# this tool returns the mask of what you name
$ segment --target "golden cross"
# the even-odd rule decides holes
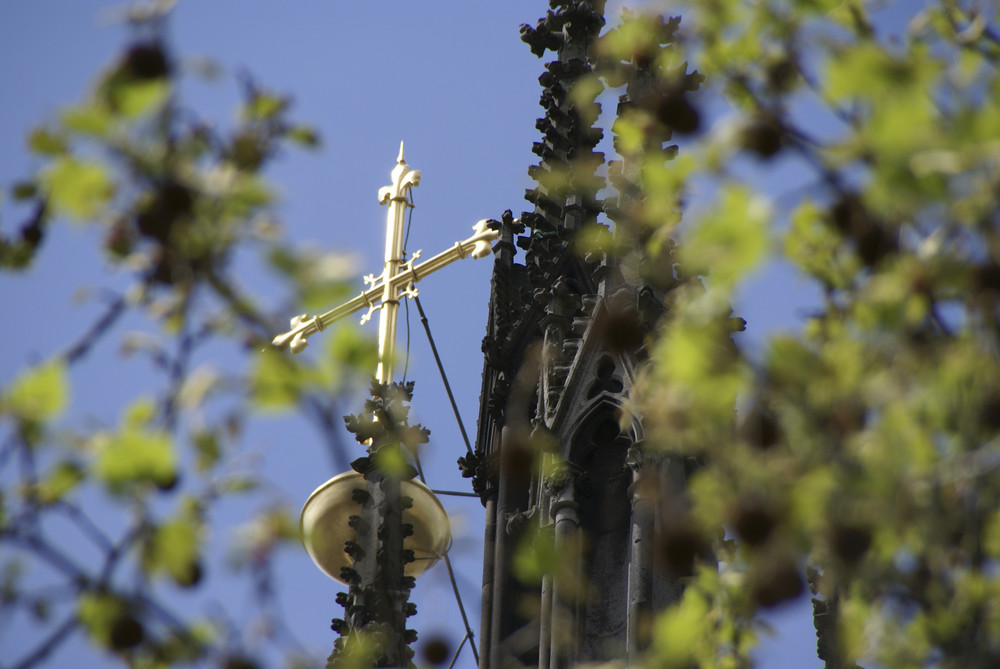
[[[274,338],[272,344],[279,348],[287,347],[295,354],[307,347],[309,336],[321,331],[334,322],[367,307],[367,311],[361,319],[362,325],[370,320],[375,311],[380,310],[378,381],[383,384],[391,382],[395,343],[397,314],[400,298],[417,296],[416,281],[466,256],[480,258],[490,254],[491,244],[498,236],[498,231],[489,229],[484,218],[473,226],[474,234],[422,263],[414,264],[420,256],[419,250],[407,261],[403,260],[403,234],[409,188],[419,185],[421,172],[410,168],[405,161],[401,142],[397,163],[391,173],[392,183],[379,190],[380,204],[388,204],[384,269],[379,276],[367,275],[364,280],[370,287],[349,301],[318,316],[302,314],[292,318],[289,331]]]

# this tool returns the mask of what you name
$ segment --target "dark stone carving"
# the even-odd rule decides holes
[[[575,82],[595,72],[626,87],[618,109],[639,105],[681,109],[684,93],[697,88],[698,76],[683,73],[673,91],[653,90],[657,54],[637,54],[632,63],[597,63],[593,46],[604,24],[604,0],[550,0],[550,11],[533,26],[521,26],[521,38],[537,56],[556,53],[539,78],[543,116],[535,124],[541,136],[531,147],[540,162],[528,169],[536,184],[524,194],[533,209],[514,221],[509,211],[499,220],[487,331],[483,341],[484,365],[476,450],[459,463],[486,507],[481,668],[524,665],[555,669],[583,663],[635,658],[649,640],[650,616],[678,596],[681,587],[655,561],[656,529],[674,508],[656,493],[660,486],[682,494],[687,463],[644,451],[641,419],[622,420],[636,373],[646,360],[646,340],[663,313],[665,294],[683,280],[673,262],[651,263],[640,254],[608,258],[598,249],[581,256],[574,243],[579,230],[598,225],[601,213],[613,220],[616,233],[641,239],[646,229],[629,218],[640,191],[641,170],[626,158],[608,166],[608,179],[598,176],[605,157],[595,149],[603,133],[586,121],[597,117],[597,103],[581,109],[570,94]],[[510,574],[518,543],[531,539],[551,542],[568,570],[546,576],[541,585],[521,583]],[[671,132],[667,126],[646,138],[667,161],[676,147],[663,147]],[[677,20],[660,21],[660,45],[670,43],[677,28]],[[598,194],[610,181],[618,195],[604,202]],[[497,468],[502,444],[505,466]]]
[[[485,457],[477,452],[458,458],[459,468],[464,478],[471,478],[473,491],[483,498],[490,492],[496,489],[496,480],[498,473],[498,454],[492,454]]]
[[[412,505],[412,499],[400,494],[400,482],[414,478],[416,470],[408,464],[400,467],[398,463],[404,462],[403,451],[411,451],[428,440],[429,431],[418,425],[412,426],[408,423],[409,402],[412,397],[413,384],[381,384],[372,382],[371,398],[365,402],[363,413],[344,417],[347,427],[360,443],[367,445],[367,455],[352,461],[352,468],[365,477],[366,489],[354,491],[351,499],[360,506],[358,513],[349,517],[349,525],[357,531],[356,540],[346,542],[345,550],[353,559],[353,567],[343,567],[341,576],[349,585],[349,591],[339,593],[336,600],[345,610],[344,619],[334,618],[330,627],[340,635],[326,664],[329,669],[358,666],[357,648],[365,644],[353,644],[362,637],[375,640],[376,652],[363,664],[374,667],[411,667],[413,652],[408,645],[416,639],[415,632],[406,628],[406,619],[416,613],[416,606],[408,599],[414,578],[404,576],[404,566],[414,560],[413,551],[403,549],[403,538],[413,533],[413,526],[402,522],[402,510]]]

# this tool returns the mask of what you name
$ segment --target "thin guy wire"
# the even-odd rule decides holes
[[[461,650],[464,646],[466,640],[469,640],[468,632],[463,638],[462,642],[460,643],[453,656],[451,663],[449,664],[448,669],[453,669],[454,665],[458,658]]]
[[[449,555],[446,551],[443,556],[453,591],[466,631],[466,635],[469,640],[476,664],[478,665],[479,661],[479,654],[474,639],[474,634],[471,628],[459,590]],[[414,459],[419,478],[426,486],[426,482],[418,454],[414,452]]]
[[[473,452],[461,417],[441,360],[429,327],[429,322],[422,308],[420,301],[418,297],[413,297],[414,301],[417,307],[423,325],[426,333],[446,391],[468,452],[471,456]]]
[[[462,643],[457,650],[451,664],[453,666],[465,641],[468,640],[476,663],[479,664],[479,654],[474,640],[474,636],[459,590],[449,555],[446,552],[443,556],[455,598],[465,627],[466,633]],[[428,322],[417,297],[412,297],[416,303],[436,360],[450,401],[467,448],[471,455],[472,451],[452,393],[429,328]],[[408,190],[410,209],[406,231],[404,235],[404,252],[407,247],[415,204],[413,200],[412,189]],[[403,376],[405,382],[409,359],[410,335],[408,301],[406,299],[406,330],[407,334],[406,357]],[[426,481],[418,454],[414,453],[414,459],[420,480],[426,485]]]

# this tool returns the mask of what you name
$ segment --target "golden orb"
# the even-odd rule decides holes
[[[349,524],[349,516],[361,514],[361,505],[352,498],[355,489],[365,490],[366,482],[361,474],[352,471],[337,475],[318,487],[307,499],[300,516],[300,533],[307,552],[320,569],[332,578],[342,583],[341,568],[353,566],[353,560],[344,550],[347,541],[356,539],[357,533]],[[435,564],[450,547],[451,539],[449,522],[442,504],[428,487],[416,480],[400,481],[401,495],[412,498],[413,506],[402,511],[402,522],[413,525],[413,535],[404,538],[404,549],[413,550],[416,559],[404,566],[404,575],[418,577]]]

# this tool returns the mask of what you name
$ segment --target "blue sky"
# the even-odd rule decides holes
[[[320,152],[288,152],[269,173],[281,192],[279,211],[288,239],[319,250],[355,253],[359,276],[381,268],[385,214],[375,194],[388,180],[401,139],[410,165],[423,173],[409,246],[429,256],[468,235],[475,220],[530,208],[524,197],[532,155],[542,64],[518,38],[518,24],[535,22],[548,8],[543,0],[491,2],[440,0],[435,3],[219,0],[179,3],[169,29],[178,54],[211,58],[222,66],[222,76],[214,84],[194,83],[187,88],[188,104],[223,125],[235,116],[239,90],[235,76],[245,70],[263,85],[294,96],[294,118],[317,125],[324,141]],[[84,94],[90,81],[127,41],[127,30],[110,19],[114,3],[89,0],[6,3],[0,14],[0,136],[0,183],[5,189],[38,166],[24,148],[25,132]],[[58,223],[34,269],[22,276],[0,275],[0,310],[7,325],[0,354],[0,387],[26,366],[64,349],[100,312],[99,303],[74,300],[79,289],[121,286],[123,279],[101,267],[93,231]],[[490,260],[465,260],[423,281],[418,287],[470,436],[475,430],[482,363],[480,345],[486,322]],[[276,496],[296,510],[316,486],[335,473],[317,437],[299,420],[262,418],[249,430],[243,459],[268,472],[276,484]],[[433,488],[466,490],[454,462],[465,450],[413,309],[410,378],[417,381],[413,413],[432,433],[425,468]],[[131,328],[149,329],[149,324],[129,320],[73,372],[74,406],[69,419],[79,425],[116,423],[121,405],[147,390],[153,376],[122,374],[115,343]],[[325,657],[334,639],[328,619],[343,612],[333,599],[340,587],[314,568],[303,551],[287,551],[278,563],[284,615],[305,646]],[[789,272],[772,267],[734,308],[751,323],[747,337],[758,343],[765,332],[795,326],[811,295]],[[442,498],[454,521],[456,565],[466,605],[478,631],[482,510],[477,500]],[[782,638],[762,651],[762,667],[818,667],[807,602],[779,614]],[[421,612],[412,622],[425,638],[442,633],[460,637],[460,621],[442,566],[422,577],[414,594]],[[248,262],[240,282],[266,307],[285,303],[287,297]],[[213,541],[220,545],[251,509],[231,508],[215,522]],[[236,617],[249,595],[218,574],[221,581],[217,596]],[[17,657],[25,650],[23,634],[0,631],[0,657]],[[0,210],[0,223],[8,233],[20,223],[20,212],[6,203]],[[82,646],[68,644],[50,662],[62,667]],[[87,652],[74,666],[104,666],[102,657]],[[190,600],[180,605],[217,611],[216,603]],[[467,650],[457,666],[474,666]]]

